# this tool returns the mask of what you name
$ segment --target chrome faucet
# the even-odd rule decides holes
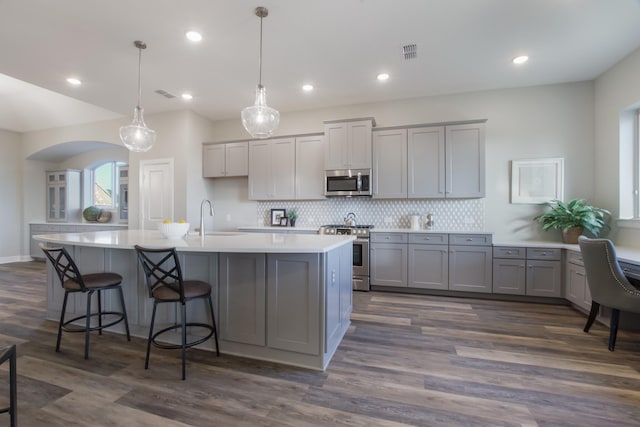
[[[202,201],[201,206],[201,213],[200,224],[199,235],[201,236],[205,236],[204,225],[204,209],[205,203],[209,203],[209,208],[210,214],[213,218],[214,212],[212,203],[210,202],[211,201],[206,199]]]

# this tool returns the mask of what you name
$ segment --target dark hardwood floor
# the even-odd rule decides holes
[[[45,320],[45,280],[44,262],[0,264],[0,346],[18,344],[18,424],[25,427],[88,426],[369,426],[640,426],[640,333],[620,331],[615,353],[607,350],[608,329],[597,323],[588,335],[582,332],[586,316],[566,306],[381,293],[355,293],[351,328],[325,373],[222,355],[217,359],[212,352],[193,349],[188,352],[187,381],[181,381],[179,352],[153,349],[150,370],[144,370],[145,340],[133,337],[130,343],[116,334],[92,335],[89,361],[83,359],[83,334],[63,334],[61,353],[55,353],[56,322]],[[6,403],[8,366],[0,366],[0,408]],[[8,425],[8,416],[0,413],[0,426]]]

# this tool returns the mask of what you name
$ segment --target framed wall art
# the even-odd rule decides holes
[[[538,204],[547,202],[553,200],[563,200],[564,196],[563,177],[564,158],[545,158],[543,159],[513,160],[511,174],[511,204]]]

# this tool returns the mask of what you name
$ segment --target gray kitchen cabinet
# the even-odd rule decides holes
[[[279,349],[314,355],[320,354],[320,321],[321,297],[321,284],[319,254],[287,254],[269,253],[267,259],[267,347],[274,349]]]
[[[370,239],[370,281],[372,285],[398,287],[408,287],[407,271],[408,257],[408,238],[406,233],[372,233]]]
[[[526,248],[522,247],[499,247],[497,246],[493,248],[493,273],[492,292],[497,294],[526,295]]]
[[[310,135],[295,138],[295,197],[299,200],[325,199],[324,192],[324,157],[326,140],[322,134]]]
[[[264,325],[266,301],[266,255],[250,253],[220,253],[219,288],[219,327],[221,340],[231,341],[262,346],[266,345],[266,330]]]
[[[445,131],[446,151],[445,155],[446,165],[445,192],[447,198],[479,198],[485,196],[485,128],[484,123],[469,124],[446,126]]]
[[[223,177],[248,176],[248,142],[233,142],[235,143],[211,144],[203,144],[203,177],[208,178]]]
[[[485,196],[485,159],[484,122],[473,123],[399,128],[376,129],[373,133],[373,144],[374,198],[479,198]]]
[[[373,132],[373,172],[373,198],[391,199],[394,198],[407,198],[407,129],[393,129]]]
[[[47,222],[62,222],[79,221],[81,216],[81,170],[71,170],[49,171],[46,172],[46,203],[47,209],[46,216]]]
[[[373,118],[367,118],[365,119],[350,120],[324,121],[324,133],[326,141],[325,152],[325,170],[342,169],[372,169],[372,136]]]
[[[408,257],[408,287],[413,288],[436,289],[445,290],[449,289],[448,234],[409,234]]]
[[[249,141],[249,200],[290,200],[295,199],[295,137],[269,140]]]
[[[347,245],[337,250],[326,254],[325,273],[325,295],[326,300],[325,305],[327,311],[325,317],[325,341],[327,345],[326,351],[334,352],[337,348],[344,332],[348,328],[350,321],[350,315],[352,311],[352,263],[351,261],[352,247]]]
[[[471,245],[449,245],[449,290],[471,292],[488,293],[492,293],[492,248],[489,246]]]
[[[527,248],[527,267],[526,290],[526,295],[531,296],[558,297],[562,297],[562,275],[561,254],[561,249],[551,248]]]
[[[445,126],[435,126],[430,127],[408,128],[407,133],[407,149],[408,159],[407,172],[408,198],[445,198]]]
[[[578,307],[588,312],[591,307],[591,296],[583,261],[580,252],[568,250],[566,254],[565,271],[565,298]]]

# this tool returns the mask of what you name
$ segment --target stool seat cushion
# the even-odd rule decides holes
[[[211,286],[205,282],[197,280],[184,280],[183,283],[185,299],[188,299],[209,296],[211,292]],[[180,301],[179,284],[175,283],[176,284],[164,284],[156,287],[153,291],[153,298],[164,301]]]
[[[123,280],[122,276],[116,273],[108,272],[102,272],[100,273],[84,274],[82,277],[86,288],[92,289],[103,288],[119,285]],[[63,284],[64,289],[71,291],[81,291],[80,283],[73,279],[66,279]]]

